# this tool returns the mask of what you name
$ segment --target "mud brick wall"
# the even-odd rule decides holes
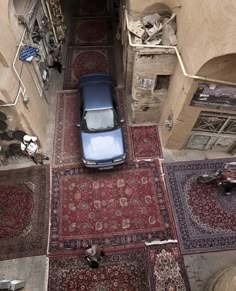
[[[176,66],[177,60],[174,50],[164,49],[141,49],[136,51],[134,59],[133,73],[132,80],[132,89],[131,93],[132,97],[132,121],[135,122],[154,121],[158,122],[160,119],[163,103],[168,93],[168,88],[163,88],[155,90],[157,76],[160,75],[169,76],[173,75]]]

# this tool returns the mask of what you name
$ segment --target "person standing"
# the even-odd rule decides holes
[[[43,165],[43,160],[49,160],[49,157],[45,156],[38,152],[38,150],[37,137],[34,136],[24,135],[21,144],[21,151],[28,156],[33,160],[35,164],[39,164]]]
[[[53,50],[51,50],[47,56],[47,61],[49,69],[50,68],[55,68],[60,73],[62,73],[62,64],[60,63],[59,52],[57,55],[56,52]]]
[[[223,170],[223,180],[222,185],[224,189],[224,194],[228,196],[229,195],[231,195],[231,191],[235,188],[236,188],[236,162],[228,162],[230,163],[226,163]]]

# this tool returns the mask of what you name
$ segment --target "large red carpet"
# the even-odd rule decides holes
[[[81,75],[86,74],[96,73],[103,72],[107,72],[111,73],[114,78],[114,70],[113,49],[110,47],[70,47],[67,51],[67,66],[64,77],[64,89],[74,89],[78,87],[78,81]]]
[[[50,178],[49,167],[45,166],[36,166],[34,167],[4,171],[0,171],[0,260],[6,260],[15,258],[33,256],[46,254],[48,233],[49,205],[49,180]]]
[[[104,245],[109,246],[131,244],[158,239],[163,240],[175,237],[169,205],[168,199],[164,189],[160,175],[160,171],[158,162],[150,163],[129,163],[117,168],[113,171],[89,171],[82,168],[54,169],[53,173],[52,190],[52,218],[50,248],[51,252],[63,250],[67,249],[80,248],[88,243],[93,243],[98,241]]]
[[[236,239],[236,189],[233,195],[229,196],[222,195],[222,191],[215,185],[210,185],[200,184],[196,181],[198,176],[207,173],[211,173],[223,168],[224,164],[229,159],[220,159],[216,160],[211,160],[184,162],[164,163],[164,168],[165,176],[170,196],[178,234],[181,249],[183,253],[195,253],[231,249],[235,249]]]

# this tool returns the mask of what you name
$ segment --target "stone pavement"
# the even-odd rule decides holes
[[[37,256],[35,257],[29,257],[3,261],[0,262],[0,276],[1,280],[5,279],[10,280],[19,279],[24,280],[26,285],[23,290],[26,291],[47,291],[48,262],[48,258],[45,256]]]
[[[184,255],[185,266],[188,274],[188,278],[191,286],[191,291],[205,291],[206,284],[213,275],[222,270],[233,265],[236,266],[236,251],[226,251],[206,253],[190,255]]]

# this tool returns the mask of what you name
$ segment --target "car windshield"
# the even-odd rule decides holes
[[[108,109],[96,110],[86,111],[84,115],[83,129],[87,130],[88,131],[104,131],[112,129],[118,126],[118,123],[116,114],[112,108]]]

